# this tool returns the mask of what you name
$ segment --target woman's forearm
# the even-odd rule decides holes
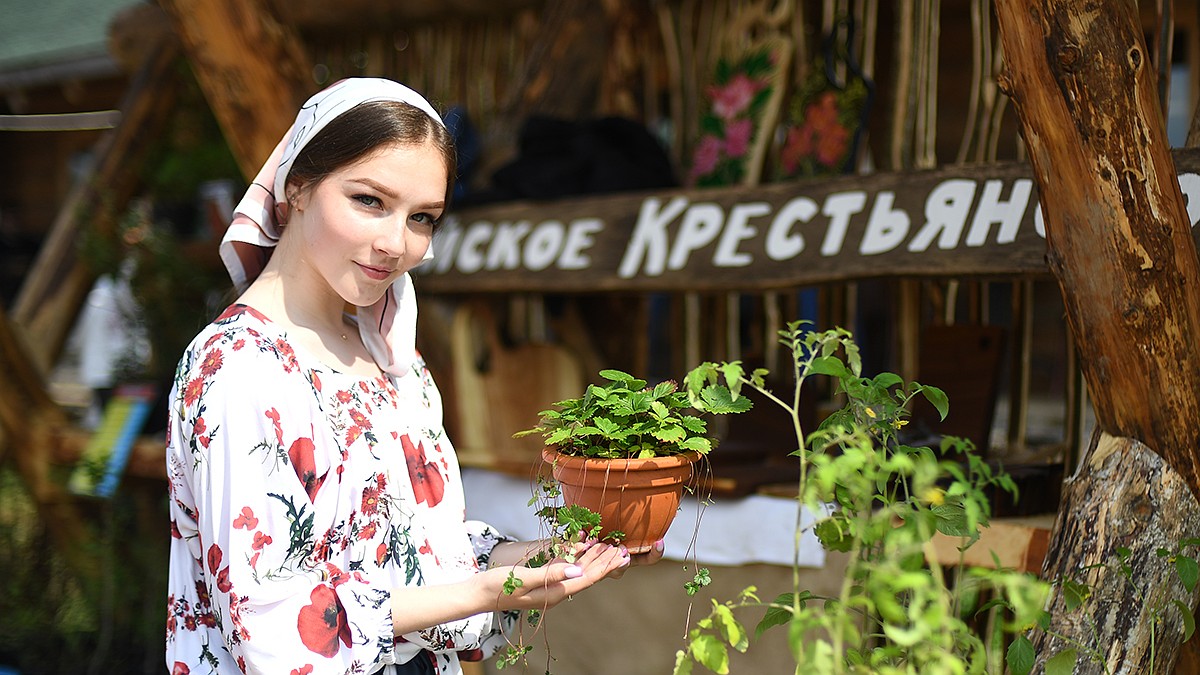
[[[487,566],[491,568],[510,567],[517,565],[526,565],[533,558],[547,550],[550,544],[548,540],[543,539],[527,542],[503,542],[495,546],[490,553]]]

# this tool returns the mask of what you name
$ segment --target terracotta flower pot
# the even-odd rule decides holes
[[[601,515],[602,538],[617,530],[625,534],[620,540],[632,554],[645,553],[664,536],[678,510],[684,486],[693,474],[693,465],[701,456],[697,453],[646,459],[594,459],[564,455],[551,448],[544,448],[543,457],[552,467],[553,477],[560,483],[565,504],[583,506]]]

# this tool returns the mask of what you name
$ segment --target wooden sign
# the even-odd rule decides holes
[[[520,202],[465,209],[449,215],[433,241],[435,258],[415,271],[422,292],[446,293],[500,291],[561,292],[617,291],[750,290],[801,286],[831,281],[886,276],[1005,276],[1046,274],[1045,238],[1036,192],[1028,164],[1014,162],[745,187],[663,191],[580,197],[551,202]],[[1200,219],[1200,150],[1177,150],[1173,154],[1192,226]]]

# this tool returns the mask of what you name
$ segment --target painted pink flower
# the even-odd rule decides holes
[[[707,93],[713,103],[712,107],[715,115],[721,119],[730,120],[735,118],[749,107],[754,95],[765,87],[766,83],[749,77],[743,73],[739,73],[723,86],[711,86],[707,88]]]
[[[705,135],[700,140],[695,149],[691,173],[693,177],[702,176],[712,172],[716,167],[721,157],[722,141],[714,135]]]
[[[747,117],[727,123],[726,129],[726,141],[725,150],[727,155],[732,158],[743,157],[748,151],[753,129],[753,121]]]

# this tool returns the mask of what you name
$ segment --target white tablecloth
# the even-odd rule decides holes
[[[796,558],[795,526],[801,511],[794,500],[753,494],[744,498],[717,499],[703,506],[696,498],[685,497],[678,515],[665,538],[665,556],[671,559],[718,565],[734,565],[764,563],[790,566]],[[466,494],[466,518],[485,521],[503,533],[525,541],[544,537],[529,501],[534,494],[532,480],[477,468],[464,468],[462,472]],[[806,567],[823,567],[825,555],[811,528],[814,516],[804,508],[801,516],[807,529],[801,539],[798,554],[799,565]],[[699,517],[699,528],[693,527]]]

